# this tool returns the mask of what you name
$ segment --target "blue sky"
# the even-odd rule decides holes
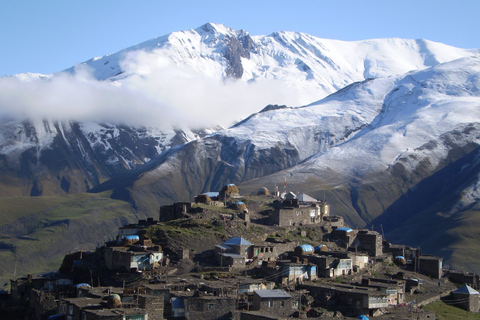
[[[447,1],[443,0],[403,0],[399,1],[381,0],[340,0],[330,1],[298,0],[292,1],[246,0],[238,1],[228,0],[176,1],[126,0],[51,0],[47,1],[31,0],[2,1],[0,8],[0,33],[1,53],[0,76],[25,72],[48,73],[57,72],[94,57],[112,53],[144,41],[175,31],[195,28],[207,22],[222,23],[231,28],[244,29],[252,35],[270,34],[275,31],[300,31],[322,38],[345,40],[356,40],[393,37],[431,40],[462,48],[480,48],[479,26],[480,0]]]

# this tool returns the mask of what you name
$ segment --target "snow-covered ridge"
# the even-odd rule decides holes
[[[48,81],[36,80],[43,76],[28,74],[18,75],[14,81],[37,84],[37,93],[49,92],[39,105],[48,109],[51,96],[68,98],[70,90],[79,89],[78,98],[58,103],[59,111],[98,110],[96,103],[107,109],[97,117],[85,117],[81,122],[63,118],[58,121],[33,121],[17,128],[34,128],[34,134],[22,136],[11,122],[0,128],[5,142],[0,148],[0,153],[36,148],[39,156],[43,150],[65,144],[83,161],[79,166],[89,167],[84,171],[103,170],[102,166],[110,167],[104,177],[137,167],[153,159],[170,147],[192,141],[211,133],[209,140],[198,141],[198,145],[207,144],[218,146],[223,143],[249,149],[238,162],[249,166],[248,159],[261,155],[264,162],[270,154],[291,157],[284,163],[279,162],[269,170],[248,172],[249,178],[297,164],[314,156],[329,157],[352,141],[370,138],[376,143],[365,141],[366,149],[342,149],[372,157],[371,166],[387,167],[405,152],[429,140],[416,138],[420,143],[406,143],[390,130],[376,136],[370,133],[393,128],[401,117],[416,117],[419,111],[405,112],[402,108],[421,101],[425,104],[439,103],[436,96],[462,96],[463,103],[471,103],[471,92],[477,92],[475,65],[438,64],[462,58],[480,55],[478,50],[459,49],[425,40],[393,39],[378,39],[358,41],[342,41],[317,38],[304,33],[279,31],[267,36],[250,36],[246,30],[234,30],[218,24],[207,24],[196,29],[174,32],[139,44],[118,52],[89,60],[61,73],[48,75]],[[224,114],[247,119],[240,124],[216,133],[210,131],[196,132],[190,123],[184,124],[189,117],[216,121]],[[266,97],[291,99],[284,103],[294,107],[268,110],[250,115],[253,102],[262,101],[261,106],[252,108],[254,113],[269,104],[260,99]],[[118,114],[131,118],[151,115],[149,125],[120,125]],[[23,101],[20,91],[11,101]],[[58,86],[44,90],[44,82]],[[429,130],[435,134],[444,132],[434,128]],[[367,172],[360,165],[356,172]],[[93,169],[91,161],[99,161]],[[450,107],[445,102],[441,109]],[[208,108],[215,103],[216,109]]]
[[[383,171],[394,165],[399,159],[403,159],[402,164],[410,170],[414,169],[422,159],[428,158],[431,171],[435,168],[441,160],[446,158],[451,146],[444,145],[441,137],[446,134],[463,128],[475,123],[480,124],[480,57],[470,57],[449,62],[424,70],[410,73],[404,76],[372,80],[368,91],[379,96],[377,100],[372,99],[368,105],[373,106],[382,101],[381,109],[375,119],[352,139],[323,153],[319,153],[313,158],[296,169],[300,172],[315,168],[319,171],[330,171],[344,177],[357,177]],[[454,142],[461,146],[470,143],[480,144],[480,138],[475,135],[463,134]],[[329,108],[336,109],[328,97],[324,102]]]
[[[176,32],[150,40],[115,53],[87,61],[82,64],[93,68],[95,77],[100,80],[122,80],[130,74],[141,73],[142,59],[149,59],[149,63],[157,63],[160,68],[165,60],[172,61],[178,65],[184,65],[210,77],[224,77],[228,63],[224,55],[230,38],[248,37],[253,41],[249,51],[249,58],[241,58],[243,73],[241,78],[245,81],[260,81],[264,79],[275,79],[296,87],[303,94],[307,94],[311,102],[336,91],[352,83],[369,78],[375,78],[404,73],[413,70],[418,70],[463,57],[479,54],[479,50],[462,49],[426,40],[401,39],[397,38],[348,41],[321,39],[304,33],[279,31],[267,36],[249,36],[245,30],[234,30],[219,24],[209,23],[195,29]],[[136,64],[129,64],[128,60],[133,54],[136,60]],[[139,57],[138,52],[145,54]]]

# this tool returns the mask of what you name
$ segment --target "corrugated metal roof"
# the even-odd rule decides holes
[[[479,292],[467,285],[464,285],[464,286],[454,291],[456,293],[461,293],[473,295],[480,294]]]
[[[297,246],[300,247],[304,253],[313,253],[314,251],[314,247],[308,244],[304,244]]]
[[[300,193],[298,196],[299,201],[304,202],[318,202],[318,200],[304,193]]]
[[[222,244],[223,246],[228,245],[226,246],[233,245],[253,245],[250,242],[240,237],[233,237]]]
[[[225,250],[231,250],[234,248],[228,247],[230,246],[220,245],[216,245],[214,246]]]
[[[239,258],[245,258],[245,257],[239,254],[231,253],[224,253],[220,254],[226,257]]]
[[[255,293],[261,298],[292,298],[292,296],[283,290],[279,289],[274,289],[272,290],[254,290],[254,294]]]

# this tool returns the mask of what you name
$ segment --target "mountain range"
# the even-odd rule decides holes
[[[296,32],[275,32],[268,36],[252,36],[243,30],[232,30],[222,25],[209,23],[196,29],[177,32],[147,41],[116,53],[92,59],[57,74],[45,75],[22,74],[12,77],[23,84],[53,82],[64,77],[80,77],[87,69],[89,81],[114,90],[139,90],[153,100],[171,104],[170,108],[163,109],[161,125],[137,125],[112,115],[112,120],[45,118],[3,116],[0,125],[0,197],[37,196],[56,196],[65,194],[111,192],[113,198],[128,201],[135,210],[147,216],[157,217],[159,206],[176,201],[191,201],[197,193],[219,190],[226,183],[236,183],[245,195],[261,187],[286,189],[295,192],[304,192],[330,201],[334,214],[342,214],[350,226],[372,228],[384,232],[388,240],[422,247],[425,252],[440,255],[453,266],[466,266],[471,270],[480,265],[474,254],[476,247],[479,173],[480,79],[480,50],[460,49],[426,40],[386,39],[351,41],[327,40]],[[184,97],[191,96],[198,100],[205,95],[207,101],[216,101],[210,96],[220,96],[220,107],[210,109],[202,103]],[[176,107],[194,104],[175,117]],[[188,118],[189,112],[199,119],[209,119],[203,123]],[[197,87],[199,81],[210,85]]]

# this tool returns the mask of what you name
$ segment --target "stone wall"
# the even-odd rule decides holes
[[[186,309],[186,318],[194,320],[226,320],[230,319],[232,315],[232,311],[236,309],[236,298],[220,297],[189,297],[185,307]]]
[[[46,318],[51,315],[55,315],[57,308],[57,304],[54,295],[41,291],[34,289],[30,290],[30,307],[32,310],[34,315],[34,319],[40,320]]]

